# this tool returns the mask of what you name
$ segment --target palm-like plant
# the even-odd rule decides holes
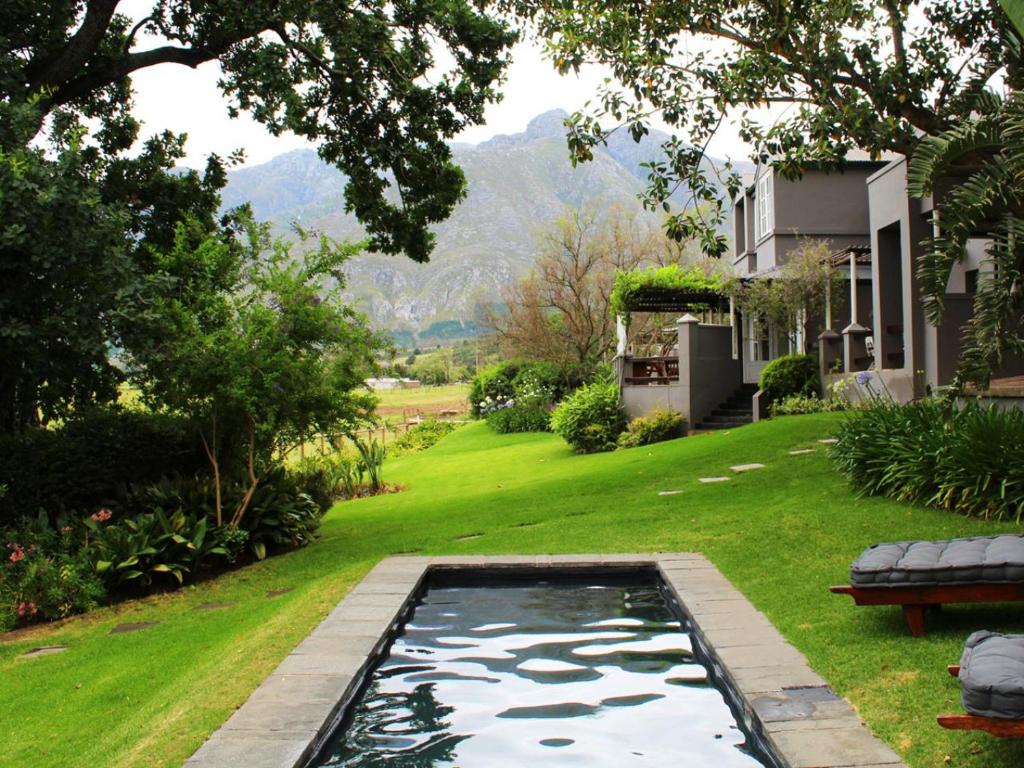
[[[986,253],[990,268],[978,282],[973,315],[964,329],[960,368],[955,383],[958,388],[969,381],[986,386],[992,371],[1000,367],[1007,355],[1024,353],[1024,94],[1016,90],[1004,99],[985,88],[979,92],[972,115],[941,134],[922,139],[908,166],[908,193],[923,198],[952,180],[951,189],[937,200],[938,233],[927,243],[927,251],[917,267],[925,295],[925,310],[931,322],[938,323],[943,315],[946,286],[952,266],[964,256],[968,239],[981,236],[991,239]]]

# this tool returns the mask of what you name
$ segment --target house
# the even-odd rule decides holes
[[[876,161],[854,155],[840,173],[808,168],[800,180],[788,181],[766,164],[745,180],[742,196],[734,201],[732,266],[740,278],[774,277],[806,239],[828,241],[831,261],[844,285],[841,299],[827,303],[823,318],[811,318],[809,341],[731,308],[727,315],[711,312],[685,314],[666,334],[658,348],[641,351],[622,334],[619,358],[624,406],[632,418],[656,405],[684,412],[691,425],[710,428],[736,425],[750,420],[762,407],[754,393],[761,371],[771,359],[806,348],[818,353],[823,384],[853,373],[872,370],[881,388],[903,403],[951,383],[959,362],[962,328],[973,313],[973,295],[986,270],[984,233],[969,242],[963,259],[952,268],[947,287],[943,321],[935,326],[926,317],[916,267],[931,235],[941,226],[934,215],[935,199],[912,199],[907,193],[907,162],[898,156]],[[1024,397],[1018,377],[1024,375],[1024,360],[1012,359],[995,376],[1007,379],[1016,397]],[[988,394],[997,398],[1002,390],[996,385]]]

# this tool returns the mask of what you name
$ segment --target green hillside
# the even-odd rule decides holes
[[[1011,528],[881,499],[857,499],[833,471],[818,440],[831,432],[834,416],[788,417],[735,430],[603,455],[577,457],[552,435],[496,436],[481,422],[462,428],[429,451],[387,463],[386,480],[406,485],[406,492],[339,504],[326,518],[320,542],[170,595],[125,604],[56,626],[36,629],[0,646],[0,722],[4,723],[3,766],[178,766],[234,710],[289,651],[380,558],[397,553],[492,553],[702,551],[806,654],[810,662],[913,767],[1012,768],[1024,762],[1024,746],[983,736],[942,731],[934,723],[936,713],[958,711],[957,688],[944,666],[957,660],[965,635],[974,628],[1024,631],[1024,609],[949,608],[924,640],[909,637],[898,608],[855,608],[849,599],[828,594],[827,585],[844,582],[849,563],[865,545],[883,539],[979,534]],[[700,476],[729,474],[729,465],[758,461],[767,467],[720,484],[700,485]],[[71,646],[65,653],[29,660],[15,658],[29,648],[53,642]],[[111,635],[109,630],[122,622],[160,622],[141,632]],[[790,449],[815,447],[812,454],[791,457]],[[658,497],[658,490],[679,490],[677,495]],[[194,609],[220,603],[220,610]],[[269,598],[267,591],[292,590]]]

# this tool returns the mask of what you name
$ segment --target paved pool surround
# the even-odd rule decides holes
[[[474,570],[521,572],[638,568],[656,569],[670,593],[692,620],[691,631],[712,661],[715,671],[734,695],[746,727],[764,740],[784,768],[907,768],[899,756],[870,732],[846,701],[834,693],[803,657],[703,555],[690,553],[612,555],[396,557],[384,558],[279,665],[225,724],[185,764],[185,768],[301,768],[322,747],[404,618],[429,571]]]

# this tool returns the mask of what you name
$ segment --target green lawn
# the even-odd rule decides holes
[[[1024,746],[984,736],[941,731],[934,723],[936,713],[959,710],[956,682],[945,673],[945,664],[957,661],[966,633],[976,628],[1024,631],[1024,608],[1010,607],[949,608],[923,640],[909,637],[898,608],[855,608],[849,598],[829,595],[827,585],[844,581],[849,563],[866,544],[885,539],[981,534],[1010,528],[880,499],[856,499],[832,470],[817,439],[829,434],[835,415],[790,418],[623,452],[587,457],[573,456],[559,439],[548,435],[496,436],[482,423],[460,429],[432,450],[388,463],[387,480],[408,485],[407,492],[341,504],[327,516],[319,543],[172,595],[121,605],[0,645],[0,764],[7,766],[179,766],[280,660],[379,558],[394,553],[518,553],[677,550],[704,552],[807,656],[812,666],[855,705],[863,717],[916,768],[950,765],[977,768],[1009,768],[1024,765]],[[768,467],[717,485],[699,485],[698,476],[728,473],[728,465],[756,461]],[[20,661],[17,654],[44,643],[64,643],[71,649],[59,655]],[[160,621],[141,633],[109,635],[118,622]],[[211,602],[234,603],[220,610],[196,611],[195,606]],[[818,447],[812,455],[788,456],[789,449]],[[266,591],[290,587],[294,591],[269,599]],[[683,489],[679,495],[657,497],[662,489]]]
[[[437,415],[444,410],[454,410],[462,414],[467,413],[469,409],[467,397],[470,385],[463,383],[438,386],[427,386],[409,389],[381,390],[374,392],[379,401],[376,414],[390,422],[401,421],[400,417],[405,413],[411,416],[419,412],[426,416]]]

